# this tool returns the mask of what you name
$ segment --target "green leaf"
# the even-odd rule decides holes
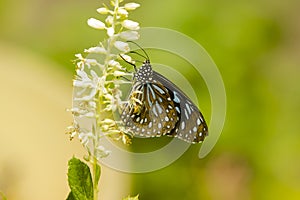
[[[101,170],[100,166],[97,164],[96,163],[96,168],[95,179],[95,183],[98,184],[100,178]]]
[[[76,200],[72,192],[70,192],[66,200]]]
[[[93,185],[90,170],[88,166],[77,158],[73,157],[70,161],[69,159],[68,179],[69,185],[73,196],[75,200],[93,200]]]
[[[7,200],[6,196],[0,191],[0,197],[2,197],[2,200]]]
[[[122,199],[125,200],[139,200],[139,194],[133,197],[128,196],[128,197]]]

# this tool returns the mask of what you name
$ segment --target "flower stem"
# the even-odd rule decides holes
[[[99,190],[98,185],[99,179],[97,177],[97,167],[98,169],[99,165],[97,165],[97,159],[94,155],[93,160],[93,173],[92,171],[93,177],[93,192],[94,200],[98,200],[98,196]]]

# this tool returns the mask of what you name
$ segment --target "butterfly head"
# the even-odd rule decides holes
[[[152,82],[153,78],[152,75],[153,77],[153,71],[149,60],[147,60],[143,62],[143,64],[134,75],[134,81],[142,83],[147,83]]]

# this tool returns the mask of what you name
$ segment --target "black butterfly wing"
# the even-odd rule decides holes
[[[132,132],[136,135],[144,137],[150,137],[159,136],[163,135],[170,134],[175,127],[179,119],[175,110],[173,109],[175,105],[168,91],[164,86],[159,83],[154,81],[154,82],[143,84],[137,82],[134,84],[129,96],[129,100],[124,109],[121,115],[121,118],[125,126]]]
[[[169,94],[171,98],[174,103],[175,109],[179,118],[174,129],[168,135],[177,137],[185,141],[193,143],[197,143],[203,141],[208,134],[208,128],[203,116],[196,105],[192,102],[188,96],[174,84],[165,77],[157,72],[153,71],[153,79],[160,83],[167,89]]]

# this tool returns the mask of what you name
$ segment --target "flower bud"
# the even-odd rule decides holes
[[[109,66],[113,66],[114,67],[120,65],[120,63],[114,60],[109,60],[108,62]]]
[[[103,7],[99,8],[98,7],[97,12],[100,14],[108,14],[109,10],[107,8]]]
[[[106,53],[106,49],[102,47],[90,47],[89,49],[85,49],[84,52],[87,53],[94,53],[105,54]]]
[[[87,22],[90,27],[97,29],[103,29],[105,28],[105,24],[99,20],[98,20],[94,18],[89,18]]]
[[[128,14],[127,10],[123,9],[124,8],[119,8],[118,10],[118,14],[123,16],[127,16]]]
[[[126,52],[130,51],[129,45],[127,43],[120,41],[116,41],[114,45],[117,49],[121,51]]]
[[[128,62],[132,63],[133,62],[131,57],[130,56],[125,54],[121,54],[121,55],[123,58],[124,59]]]
[[[108,29],[107,27],[107,34],[110,38],[111,37],[113,36],[115,31],[113,27],[109,27]]]
[[[141,27],[139,27],[139,23],[131,20],[125,20],[122,22],[122,26],[128,29],[133,30],[137,30]]]
[[[120,33],[120,37],[125,40],[130,41],[137,40],[139,37],[139,33],[136,31],[124,31]]]
[[[115,71],[114,74],[115,77],[125,76],[127,74],[125,72],[119,71]]]
[[[114,20],[113,18],[114,17],[110,15],[108,16],[107,17],[105,20],[106,23],[110,25],[112,24]]]
[[[134,3],[126,3],[124,7],[126,10],[134,10],[139,7],[140,7],[140,4]]]

